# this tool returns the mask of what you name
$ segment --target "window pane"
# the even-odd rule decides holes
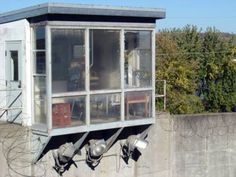
[[[120,31],[116,30],[90,30],[90,89],[92,90],[107,89],[119,89],[120,87]]]
[[[90,113],[91,123],[101,123],[108,122],[119,121],[121,116],[120,115],[120,103],[121,101],[120,94],[107,94],[105,95],[91,95],[90,100]]]
[[[42,76],[34,76],[34,93],[35,99],[45,99],[46,97],[46,77]]]
[[[18,81],[19,79],[19,75],[18,66],[19,68],[18,63],[18,51],[10,51],[11,61],[12,68],[11,66],[12,72],[11,70],[12,74],[12,78],[13,76],[12,80],[14,81]]]
[[[35,119],[35,123],[47,124],[46,123],[47,120],[46,111],[46,77],[40,76],[34,76],[34,101]]]
[[[63,127],[80,125],[85,124],[86,113],[85,96],[81,96],[77,97],[71,97],[57,98],[53,98],[52,103],[52,123],[53,127]]]
[[[126,119],[130,119],[147,118],[152,117],[152,113],[151,108],[152,110],[151,102],[152,104],[151,94],[152,96],[151,91],[147,91],[149,92],[129,92],[125,94],[125,108],[126,108],[125,113],[125,117]]]
[[[35,100],[34,103],[35,119],[35,123],[40,124],[46,124],[47,121],[46,116],[46,105],[47,105],[45,100]]]
[[[46,59],[45,52],[35,52],[34,55],[34,73],[37,74],[45,74],[46,72]]]
[[[130,31],[125,33],[125,87],[127,88],[142,87],[150,87],[152,82],[152,63],[151,36],[151,32],[149,31]]]
[[[72,29],[53,29],[52,32],[52,93],[68,92],[77,91],[81,91],[85,90],[85,59],[84,36],[84,30]]]
[[[34,34],[35,32],[34,39],[35,37],[34,41],[35,39],[34,45],[34,49],[39,50],[44,50],[45,48],[45,27],[43,26],[39,27],[35,27],[34,30],[35,31]]]

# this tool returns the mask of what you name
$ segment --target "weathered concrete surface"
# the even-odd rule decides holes
[[[30,136],[30,130],[19,125],[10,124],[8,123],[1,123],[0,121],[0,144],[1,142],[0,149],[1,149],[0,154],[0,177],[9,177],[28,176],[26,175],[31,176],[31,154],[33,151],[32,147],[29,145],[31,145]]]
[[[165,114],[161,114],[158,118],[156,123],[153,127],[148,138],[149,144],[148,149],[142,151],[142,155],[137,163],[129,159],[129,164],[126,164],[120,156],[121,153],[120,144],[116,143],[104,156],[99,166],[97,166],[95,171],[91,170],[85,162],[85,150],[83,149],[81,156],[76,156],[75,159],[78,168],[72,165],[70,169],[64,173],[63,177],[136,177],[169,177],[169,152],[170,142],[169,119]],[[10,176],[14,177],[27,176],[33,176],[38,177],[42,176],[51,177],[59,176],[53,169],[54,161],[50,152],[35,165],[30,164],[33,159],[33,154],[39,150],[39,147],[43,145],[35,136],[30,135],[30,131],[26,128],[12,124],[3,124],[0,124],[0,128],[1,142],[0,148],[3,148],[0,157],[0,166],[1,170],[0,177]],[[13,162],[9,156],[16,157]],[[7,156],[3,156],[2,154],[11,154]],[[5,130],[1,132],[1,128]],[[18,168],[23,167],[25,168]]]
[[[148,136],[149,145],[147,149],[142,151],[142,155],[137,163],[130,160],[127,166],[120,156],[120,144],[118,143],[106,154],[95,171],[91,170],[85,162],[85,151],[82,152],[82,156],[76,156],[75,159],[78,169],[72,165],[68,172],[64,173],[63,177],[156,177],[236,177],[236,113],[187,115],[171,116],[167,113],[157,114],[156,122]],[[30,130],[26,128],[12,124],[0,123],[0,177],[20,177],[25,176],[44,177],[53,177],[58,176],[53,169],[54,161],[50,152],[36,165],[31,165],[33,154],[38,151],[42,143],[39,139],[31,135]]]
[[[172,152],[173,152],[171,159],[171,165],[173,169],[172,173],[172,177],[236,177],[236,114],[230,113],[226,113],[224,114],[210,114],[206,115],[202,114],[196,115],[182,115],[174,117],[173,126]]]
[[[151,130],[147,139],[150,143],[147,149],[143,151],[141,152],[143,152],[141,157],[136,165],[136,176],[139,177],[169,177],[170,175],[170,161],[171,139],[172,121],[169,114],[163,113],[158,113],[157,116],[156,123]]]

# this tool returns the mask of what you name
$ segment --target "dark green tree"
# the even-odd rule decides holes
[[[186,45],[186,49],[182,44],[186,37],[178,30],[173,29],[175,30],[171,31],[166,30],[161,32],[157,35],[157,69],[156,78],[163,79],[167,81],[167,107],[170,112],[175,114],[188,113],[195,113],[202,112],[203,108],[200,98],[195,95],[196,87],[197,89],[198,71],[198,61],[195,59],[191,59],[186,53],[188,49]],[[157,90],[159,89],[159,85],[157,85]],[[192,32],[191,30],[188,32]]]
[[[236,65],[233,61],[234,49],[233,41],[235,40],[233,38],[229,39],[225,38],[220,32],[213,28],[209,28],[203,37],[202,52],[204,54],[200,62],[200,80],[201,86],[199,94],[203,99],[204,106],[206,111],[213,112],[226,112],[231,111],[236,105]]]
[[[157,79],[163,79],[167,80],[167,107],[170,112],[174,114],[179,113],[196,113],[205,111],[210,112],[222,112],[236,110],[236,63],[232,60],[236,52],[236,46],[235,48],[236,40],[230,35],[221,33],[213,28],[209,28],[204,34],[194,26],[187,26],[182,29],[178,29],[164,30],[158,33],[156,38],[157,48],[157,71],[156,75]],[[157,85],[157,90],[159,89],[159,85]]]

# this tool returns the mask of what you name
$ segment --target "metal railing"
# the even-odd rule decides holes
[[[156,80],[156,86],[157,84],[156,88],[156,92],[155,97],[157,102],[161,99],[163,99],[163,111],[166,111],[166,80]],[[159,111],[158,109],[157,111]]]

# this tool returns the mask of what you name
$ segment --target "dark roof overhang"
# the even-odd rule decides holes
[[[119,21],[136,22],[155,22],[156,19],[161,19],[165,18],[165,10],[156,8],[145,8],[123,7],[101,6],[90,5],[70,4],[49,3],[45,3],[47,4],[42,4],[9,12],[0,14],[0,24],[19,20],[24,19],[28,19],[31,23],[40,19],[53,20],[57,20],[80,21],[114,21],[121,22]]]

